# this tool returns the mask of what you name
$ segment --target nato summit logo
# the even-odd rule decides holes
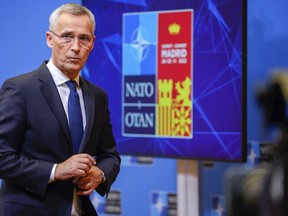
[[[133,13],[127,13],[123,14],[123,36],[122,71],[122,136],[152,137],[191,138],[193,134],[192,101],[192,91],[193,87],[192,70],[192,50],[193,10],[181,10],[177,11],[168,11]]]

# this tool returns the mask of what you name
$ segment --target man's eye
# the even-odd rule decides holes
[[[84,42],[90,42],[91,41],[91,37],[87,36],[83,35],[85,36],[80,36],[79,39]]]
[[[73,40],[74,39],[74,35],[69,34],[68,34],[61,35],[61,38],[67,40]]]

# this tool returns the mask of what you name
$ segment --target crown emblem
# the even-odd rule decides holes
[[[168,30],[171,35],[176,35],[180,33],[181,27],[180,25],[174,22],[175,23],[173,23],[168,26]]]

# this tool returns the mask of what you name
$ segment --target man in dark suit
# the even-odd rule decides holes
[[[95,20],[93,14],[85,7],[75,4],[64,4],[51,14],[49,21],[49,30],[46,34],[47,45],[53,50],[50,60],[44,62],[37,70],[6,80],[3,85],[0,94],[0,178],[2,178],[2,185],[0,195],[0,216],[7,216],[57,216],[86,215],[93,216],[97,214],[89,198],[90,194],[95,190],[103,196],[109,192],[110,187],[115,180],[120,170],[120,159],[112,132],[109,113],[107,95],[103,90],[79,76],[79,72],[83,67],[93,47],[95,39],[94,33],[95,27]],[[79,112],[75,111],[75,105],[70,99],[72,93],[78,99],[73,99],[80,108]],[[69,83],[73,83],[75,89],[70,91]],[[73,120],[77,112],[79,114],[77,120]]]

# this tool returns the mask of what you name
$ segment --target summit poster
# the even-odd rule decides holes
[[[122,33],[123,37],[122,53],[122,135],[128,137],[156,137],[179,138],[193,138],[193,35],[193,10],[187,10],[159,11],[134,13],[123,13],[123,29]]]

